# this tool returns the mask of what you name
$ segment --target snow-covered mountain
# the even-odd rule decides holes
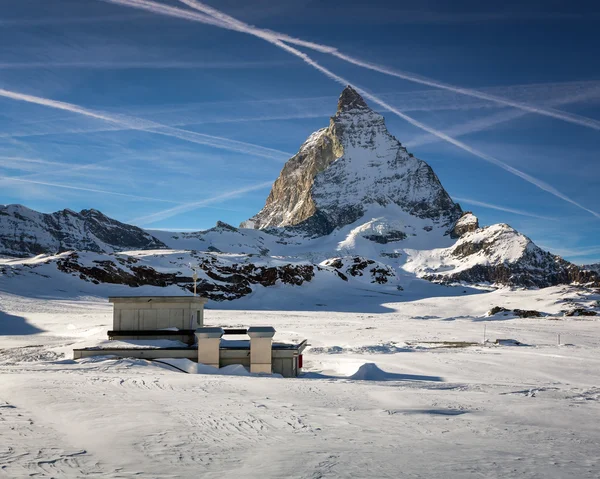
[[[96,210],[83,210],[78,213],[67,209],[50,214],[40,213],[20,205],[0,205],[0,255],[23,257],[40,254],[53,254],[71,250],[103,252],[111,252],[136,249],[155,249],[167,247],[164,244],[140,228],[122,223],[108,217]]]
[[[187,233],[144,230],[117,222],[92,209],[76,213],[66,210],[48,215],[17,206],[0,207],[0,254],[24,258],[46,253],[34,259],[0,260],[0,282],[15,284],[27,274],[49,279],[63,289],[74,288],[81,292],[102,284],[115,288],[143,287],[192,290],[190,262],[200,270],[199,292],[216,301],[257,295],[262,289],[272,287],[299,287],[317,294],[353,295],[365,291],[396,295],[424,294],[455,283],[492,286],[542,287],[573,283],[600,286],[600,273],[593,267],[581,268],[537,247],[531,240],[504,223],[480,228],[477,217],[454,203],[429,165],[413,156],[388,132],[382,116],[372,111],[354,89],[346,87],[328,127],[313,133],[284,167],[261,211],[238,228],[221,222],[209,230]]]
[[[460,206],[454,203],[429,165],[410,154],[387,130],[383,117],[369,108],[363,98],[349,85],[341,94],[336,114],[331,118],[329,126],[312,134],[301,147],[298,153],[287,162],[275,183],[263,209],[256,215],[243,223],[241,227],[262,229],[276,227],[290,227],[309,236],[326,235],[336,229],[368,216],[372,207],[395,205],[414,218],[430,220],[430,227],[439,226],[447,229],[452,227],[461,214]],[[398,238],[406,233],[400,230],[393,233]]]

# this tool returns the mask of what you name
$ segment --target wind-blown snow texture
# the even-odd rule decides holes
[[[314,132],[284,167],[262,210],[239,228],[220,222],[209,230],[190,233],[147,231],[117,222],[92,209],[77,213],[67,210],[47,215],[14,205],[0,208],[0,254],[24,259],[8,259],[0,263],[0,279],[10,282],[29,275],[53,278],[54,286],[78,280],[79,288],[87,289],[81,282],[131,288],[148,286],[192,291],[190,263],[198,266],[201,273],[197,291],[213,300],[231,300],[258,295],[266,287],[326,288],[331,294],[352,295],[354,290],[365,286],[384,293],[398,293],[418,279],[447,284],[459,283],[537,287],[574,283],[600,286],[599,272],[593,268],[582,269],[537,247],[531,240],[504,223],[480,228],[477,217],[453,202],[428,164],[412,156],[387,130],[382,116],[371,110],[355,90],[347,86],[339,99],[337,111],[327,128]]]

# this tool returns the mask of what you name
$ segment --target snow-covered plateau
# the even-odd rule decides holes
[[[579,267],[541,248],[507,224],[480,226],[478,218],[454,202],[428,164],[412,155],[388,132],[383,117],[369,108],[357,92],[348,86],[328,127],[313,133],[285,165],[261,211],[237,227],[221,222],[209,230],[187,233],[145,230],[113,220],[95,210],[40,213],[19,205],[0,206],[0,477],[203,478],[599,478],[600,464],[600,267]],[[297,379],[253,375],[237,364],[218,369],[183,359],[163,358],[161,362],[105,356],[72,360],[72,349],[103,347],[113,323],[109,296],[188,296],[194,288],[190,264],[198,270],[198,292],[209,299],[204,323],[226,327],[275,326],[277,341],[308,339],[303,372]],[[111,346],[138,350],[182,344],[165,340],[111,341]]]

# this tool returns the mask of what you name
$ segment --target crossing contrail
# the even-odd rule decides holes
[[[112,115],[105,112],[92,110],[78,105],[12,91],[0,89],[0,97],[36,104],[74,113],[100,120],[129,129],[147,132],[175,138],[194,143],[210,146],[215,148],[244,153],[275,160],[291,157],[290,153],[253,144],[190,131],[172,127],[155,122],[125,115]]]
[[[269,37],[273,39],[309,48],[332,55],[351,64],[416,83],[447,90],[530,112],[546,116],[595,129],[600,131],[600,121],[556,110],[544,108],[500,97],[476,90],[456,86],[408,72],[400,71],[361,60],[340,52],[334,47],[306,41],[280,33],[256,28],[242,22],[220,11],[195,0],[178,0],[195,9],[213,17],[224,24],[231,24],[241,31],[266,39]]]
[[[198,13],[183,9],[168,6],[148,0],[101,0],[107,2],[142,9],[157,13],[203,23],[226,29],[250,34],[265,39],[276,40],[315,50],[319,52],[332,55],[351,64],[387,75],[413,82],[438,88],[508,106],[586,127],[596,130],[600,130],[600,121],[562,111],[537,106],[501,97],[476,90],[453,85],[408,72],[401,71],[361,60],[355,57],[342,53],[335,47],[330,46],[304,40],[274,31],[254,27],[238,20],[218,10],[194,0],[178,0],[202,13]]]
[[[461,136],[480,131],[489,128],[498,124],[514,120],[529,114],[527,111],[510,109],[512,110],[504,111],[482,118],[472,120],[445,130],[445,133],[451,136]],[[593,88],[582,93],[552,100],[548,102],[548,106],[560,105],[581,102],[600,96],[600,88]],[[434,142],[440,141],[440,139],[430,134],[423,134],[405,143],[404,146],[411,148]]]
[[[545,191],[599,218],[600,213],[587,208],[543,181],[507,164],[500,160],[490,155],[480,151],[401,112],[372,94],[362,89],[355,87],[364,97],[385,108],[411,124],[451,144],[507,171],[519,177]],[[268,35],[261,33],[255,33],[253,27],[245,26],[249,33],[259,37],[298,57],[331,79],[343,85],[351,84],[351,82],[327,69],[306,54]],[[180,0],[191,6],[199,3],[194,0]],[[232,20],[237,27],[244,24],[234,19]],[[209,7],[201,6],[205,11],[214,11]],[[219,18],[231,18],[219,12]]]

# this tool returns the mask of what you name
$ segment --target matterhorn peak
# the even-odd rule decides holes
[[[330,124],[309,136],[296,155],[287,162],[273,186],[264,208],[257,214],[241,225],[246,228],[291,228],[307,236],[325,236],[342,227],[356,223],[363,218],[366,223],[375,217],[386,216],[387,220],[394,222],[401,217],[407,231],[429,232],[435,229],[443,234],[453,226],[462,213],[460,206],[454,203],[442,186],[429,165],[409,154],[396,138],[387,130],[383,116],[369,108],[359,93],[348,85],[340,95],[337,112],[330,120]],[[409,237],[406,231],[394,231],[397,237]]]
[[[340,112],[358,109],[368,109],[368,106],[362,97],[352,86],[348,85],[344,89],[341,94],[338,101],[337,112]]]

